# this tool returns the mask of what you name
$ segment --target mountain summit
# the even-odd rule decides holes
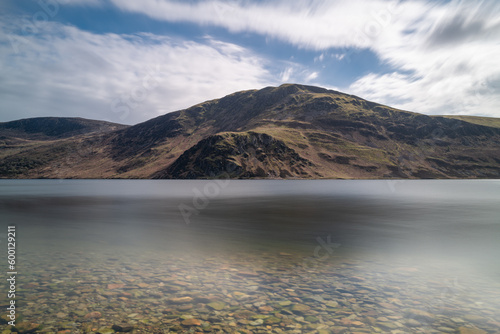
[[[46,132],[41,136],[27,136],[4,123],[0,123],[0,176],[6,178],[207,178],[221,177],[242,178],[375,178],[500,178],[500,119],[460,116],[430,116],[399,110],[336,91],[310,86],[287,84],[281,86],[238,92],[220,99],[204,102],[187,109],[170,113],[130,127],[103,122],[98,131],[70,130],[61,132],[57,126],[66,122],[54,123],[49,133],[56,133],[48,141]]]

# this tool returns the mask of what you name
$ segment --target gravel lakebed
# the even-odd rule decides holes
[[[323,252],[321,256],[311,253],[264,250],[220,252],[169,252],[146,250],[142,252],[79,251],[75,250],[64,252],[59,249],[50,253],[50,262],[44,252],[29,252],[20,259],[16,296],[17,316],[15,328],[7,325],[7,296],[3,293],[0,302],[4,311],[1,317],[0,333],[215,333],[441,333],[477,334],[488,333],[500,333],[500,282],[479,273],[464,274],[445,265],[414,262],[400,258]],[[9,290],[4,280],[0,286],[3,291]]]

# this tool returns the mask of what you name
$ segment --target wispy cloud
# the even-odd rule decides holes
[[[500,107],[498,83],[500,75],[500,67],[495,59],[500,59],[498,40],[500,36],[500,4],[494,0],[484,0],[477,3],[457,0],[437,2],[429,1],[355,0],[351,1],[329,0],[286,1],[280,0],[271,2],[243,1],[192,1],[188,2],[147,0],[139,2],[132,0],[109,0],[122,10],[144,14],[156,19],[176,22],[185,21],[197,24],[223,27],[234,33],[251,32],[281,40],[301,48],[321,51],[331,49],[343,49],[337,58],[344,61],[354,52],[363,48],[372,50],[382,62],[391,66],[393,71],[381,73],[373,72],[359,79],[346,89],[361,96],[404,108],[426,113],[467,113],[500,116]]]
[[[288,82],[290,79],[294,71],[293,67],[287,67],[281,74],[281,81],[284,82]]]
[[[432,114],[468,114],[500,116],[500,43],[500,4],[494,0],[475,2],[460,1],[324,0],[229,1],[119,0],[65,0],[58,2],[60,6],[114,6],[121,11],[142,14],[158,20],[173,22],[189,22],[196,25],[221,27],[238,37],[249,33],[260,34],[268,40],[285,42],[299,49],[316,51],[316,65],[323,65],[333,57],[342,65],[355,67],[353,54],[368,49],[379,58],[384,70],[371,70],[340,89],[368,99],[409,110]],[[14,119],[30,110],[31,115],[85,115],[89,117],[119,121],[128,109],[127,123],[132,123],[236,91],[288,82],[309,82],[328,87],[340,85],[318,67],[311,68],[289,57],[268,59],[252,51],[251,45],[242,46],[208,37],[203,41],[177,40],[149,33],[130,35],[89,33],[73,27],[53,22],[34,22],[31,16],[27,20],[7,18],[1,20],[0,51],[0,96],[3,119]],[[29,22],[36,23],[36,30],[26,30]],[[11,45],[12,41],[20,49],[15,52]],[[153,77],[155,84],[144,86]],[[117,100],[121,111],[117,113]]]
[[[368,31],[380,21],[385,25],[384,20],[389,20],[401,10],[401,5],[396,1],[374,0],[369,1],[357,0],[350,1],[334,0],[303,0],[295,1],[279,0],[270,2],[250,1],[189,1],[191,2],[146,0],[139,2],[132,0],[109,0],[116,6],[122,10],[144,14],[156,19],[175,22],[186,21],[198,24],[220,26],[226,28],[232,32],[252,32],[266,35],[283,40],[298,46],[321,50],[332,47],[353,46],[362,47],[369,46],[370,41],[364,39],[364,30]]]
[[[491,2],[483,1],[479,3],[454,2],[441,6],[436,6],[430,14],[422,16],[418,23],[403,30],[392,40],[383,40],[373,47],[381,59],[393,67],[395,71],[387,73],[372,73],[361,78],[352,84],[350,88],[351,92],[362,96],[405,109],[432,114],[462,114],[500,116],[500,67],[497,59],[500,59],[500,19],[500,6]]]
[[[319,75],[318,72],[313,72],[308,75],[307,76],[305,80],[305,81],[309,83],[310,82],[318,78]]]
[[[279,82],[279,77],[274,77],[267,68],[266,61],[249,50],[233,44],[221,42],[207,37],[204,43],[177,40],[151,34],[127,35],[108,34],[98,35],[57,23],[40,23],[38,33],[29,35],[16,34],[11,27],[17,23],[4,21],[1,28],[3,32],[0,36],[0,61],[1,75],[0,96],[3,121],[29,116],[82,116],[128,123],[135,123],[165,113],[187,107],[205,100],[223,96],[238,90],[258,88]],[[10,41],[18,39],[17,51],[11,46]]]

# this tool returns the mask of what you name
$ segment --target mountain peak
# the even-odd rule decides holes
[[[278,89],[285,89],[290,91],[290,93],[293,93],[293,91],[298,92],[325,93],[332,92],[338,93],[334,91],[333,91],[320,87],[301,84],[291,83],[285,83],[275,88]]]

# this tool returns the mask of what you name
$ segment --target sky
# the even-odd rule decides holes
[[[500,117],[500,3],[496,0],[471,1],[363,0],[205,0],[3,0],[0,4],[0,122],[32,117],[53,116],[90,118],[126,124],[134,124],[208,100],[219,98],[237,91],[294,83],[319,86],[356,95],[365,99],[402,109],[432,115],[467,115]]]

